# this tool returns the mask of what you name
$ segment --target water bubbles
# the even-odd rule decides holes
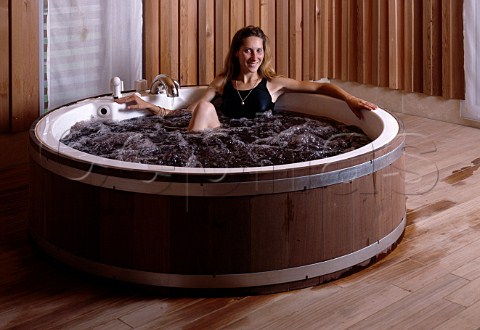
[[[191,113],[185,110],[178,110],[166,117],[154,116],[140,117],[116,122],[109,120],[100,120],[96,119],[77,123],[72,126],[68,135],[60,141],[73,148],[102,157],[132,162],[183,167],[214,167],[219,168],[268,166],[313,160],[332,156],[356,149],[370,142],[369,138],[358,128],[342,124],[326,118],[313,118],[290,113],[273,114],[269,112],[254,119],[239,119],[219,118],[222,124],[221,128],[199,132],[188,132],[186,128],[191,118]]]

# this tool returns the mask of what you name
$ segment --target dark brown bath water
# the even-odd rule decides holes
[[[186,128],[191,117],[189,111],[177,111],[174,115],[164,117],[156,116],[139,117],[121,121],[101,120],[97,119],[79,122],[72,126],[70,130],[61,140],[64,144],[84,152],[102,157],[124,161],[160,165],[166,165],[182,167],[220,168],[268,166],[315,160],[333,156],[359,148],[372,141],[357,127],[345,125],[327,118],[313,118],[291,113],[283,113],[273,114],[269,112],[254,119],[232,119],[221,117],[222,128],[200,132],[187,132]]]

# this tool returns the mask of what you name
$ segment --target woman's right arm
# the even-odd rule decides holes
[[[120,104],[127,104],[127,109],[131,110],[144,109],[150,111],[152,114],[164,116],[170,112],[166,109],[144,100],[136,93],[131,94],[131,95],[114,100]]]
[[[164,116],[172,111],[156,105],[147,101],[143,100],[136,92],[132,94],[115,100],[119,104],[127,104],[127,109],[131,110],[144,109],[150,111],[152,114]],[[212,82],[206,89],[204,93],[198,100],[193,103],[189,105],[187,109],[192,112],[200,102],[205,101],[211,102],[214,98],[218,92],[222,90],[223,79],[217,76]]]

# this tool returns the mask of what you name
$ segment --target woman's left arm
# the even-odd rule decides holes
[[[277,77],[271,80],[275,91],[316,93],[325,95],[340,99],[346,102],[350,108],[359,119],[363,118],[361,110],[373,110],[379,107],[372,103],[354,96],[350,94],[338,86],[330,83],[323,83],[308,81],[299,81],[294,79],[282,77]]]

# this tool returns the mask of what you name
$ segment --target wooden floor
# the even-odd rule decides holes
[[[480,130],[411,116],[401,115],[407,130],[407,226],[404,239],[392,253],[379,262],[348,277],[319,286],[286,293],[241,297],[170,297],[148,289],[129,286],[85,275],[61,265],[38,251],[29,239],[27,232],[28,202],[28,184],[27,137],[24,133],[0,137],[0,328],[41,329],[127,329],[136,328],[171,329],[183,328],[190,329],[427,329],[480,329],[480,174]]]

